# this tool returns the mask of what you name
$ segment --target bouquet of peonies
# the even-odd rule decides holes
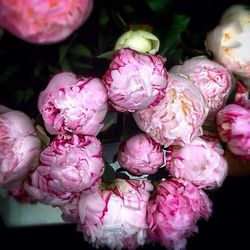
[[[43,121],[44,129],[23,112],[0,106],[0,187],[9,191],[11,195],[22,201],[44,203],[61,209],[63,219],[69,223],[76,223],[85,240],[97,248],[106,246],[112,249],[134,249],[147,243],[159,243],[169,249],[184,249],[188,237],[198,232],[197,222],[201,219],[208,220],[212,213],[212,203],[209,197],[209,190],[213,190],[221,187],[228,173],[228,162],[225,157],[225,150],[238,159],[250,160],[250,107],[249,92],[250,66],[249,29],[250,11],[244,6],[233,6],[225,12],[219,25],[206,36],[206,47],[209,55],[189,58],[183,61],[180,65],[166,66],[167,57],[157,54],[161,43],[156,36],[145,30],[130,30],[122,35],[117,41],[108,65],[102,77],[78,75],[71,71],[55,73],[44,90],[40,91],[38,99],[38,109]],[[12,1],[2,0],[0,4],[0,25],[20,38],[33,43],[50,43],[62,40],[80,26],[88,17],[92,9],[93,1],[67,1],[69,5],[64,5],[59,1],[44,1],[38,4],[34,1]],[[116,161],[112,164],[115,170],[124,174],[110,180],[104,178],[106,169],[111,167],[105,162],[102,150],[102,142],[99,136],[103,129],[110,109],[126,116],[130,115],[137,125],[137,130],[119,144]],[[155,177],[161,170],[161,176]],[[217,128],[212,131],[206,128]]]

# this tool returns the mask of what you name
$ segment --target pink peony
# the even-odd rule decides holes
[[[227,175],[228,167],[227,161],[223,158],[224,151],[218,140],[214,139],[197,137],[189,144],[187,144],[182,147],[176,146],[171,146],[168,148],[167,163],[167,169],[171,175],[177,178],[181,178],[190,181],[195,185],[200,188],[211,189],[217,188],[221,186]]]
[[[144,53],[140,53],[127,48],[119,50],[113,57],[110,66],[108,70],[103,77],[104,83],[108,91],[108,96],[112,105],[119,111],[123,112],[126,111],[132,112],[136,110],[144,109],[157,104],[164,96],[168,78],[167,73],[164,67],[164,60],[161,56],[157,56]]]
[[[42,115],[46,128],[50,134],[55,134],[71,132],[79,134],[92,135],[97,135],[103,127],[103,121],[107,111],[107,92],[101,81],[97,78],[78,78],[72,73],[64,72],[56,75],[52,78],[45,90],[40,93],[38,103],[39,110]]]
[[[250,53],[249,46],[250,32],[249,25],[250,15],[250,11],[248,6],[238,5],[233,5],[224,12],[221,19],[220,23],[212,30],[207,34],[206,41],[206,46],[208,51],[214,56],[215,60],[223,65],[235,74],[242,77],[249,78],[250,76]]]
[[[174,66],[171,70],[171,72],[178,73],[184,75],[194,82],[194,83],[201,91],[204,97],[208,104],[209,111],[208,118],[213,119],[221,108],[225,106],[225,103],[231,91],[232,87],[232,78],[230,74],[226,68],[219,64],[208,59],[204,57],[196,57],[185,61],[182,65]]]
[[[165,97],[158,105],[144,110],[138,111],[133,114],[135,120],[140,129],[146,133],[157,142],[167,147],[173,143],[177,144],[190,143],[193,138],[202,134],[202,130],[201,127],[207,116],[208,110],[206,101],[205,101],[201,92],[191,81],[183,77],[170,73],[169,76],[169,82]]]
[[[234,103],[239,105],[245,108],[250,109],[249,91],[248,87],[247,86],[243,80],[237,80],[236,85],[236,91],[234,99]]]
[[[69,202],[65,203],[59,207],[62,212],[62,216],[61,214],[63,220],[68,223],[78,223],[79,221],[79,209],[78,209],[80,197],[80,193],[81,192],[77,193],[76,194]]]
[[[27,115],[20,111],[11,110],[6,107],[0,105],[0,172],[0,187],[9,188],[14,188],[21,181],[27,176],[28,172],[36,167],[38,163],[41,143],[39,139],[36,135],[35,129],[32,121]]]
[[[58,42],[66,38],[74,32],[78,27],[84,23],[91,13],[93,5],[93,0],[74,0],[76,1],[68,0],[64,1],[56,0],[45,0],[41,1],[31,0],[0,0],[0,25],[16,36],[28,42],[42,44],[46,44]]]
[[[84,235],[85,240],[97,247],[102,247],[106,246],[112,249],[121,249],[123,248],[134,249],[140,245],[143,245],[146,239],[146,233],[147,225],[146,218],[147,206],[150,195],[149,193],[153,188],[150,182],[141,180],[128,180],[116,179],[115,184],[108,189],[100,189],[96,192],[89,195],[82,194],[80,200],[79,207],[80,223],[80,227]]]
[[[212,204],[205,192],[199,189],[189,182],[184,180],[172,178],[174,179],[169,179],[162,182],[158,185],[155,199],[150,201],[148,205],[148,210],[147,219],[149,227],[148,234],[151,239],[160,243],[167,248],[174,249],[176,250],[185,248],[186,242],[186,238],[192,235],[193,233],[198,231],[196,223],[200,218],[208,219],[212,211]]]
[[[126,141],[122,143],[119,149],[118,154],[118,161],[121,166],[126,169],[130,172],[136,175],[147,174],[151,174],[156,173],[159,168],[163,165],[164,158],[163,153],[161,146],[148,136],[144,133],[140,133],[133,136]]]
[[[58,135],[40,155],[40,164],[36,170],[30,175],[30,180],[26,181],[25,189],[38,200],[45,203],[58,206],[70,202],[77,192],[86,191],[91,191],[96,188],[97,184],[99,184],[104,170],[104,163],[102,159],[102,147],[100,142],[97,138],[90,136],[82,136],[74,134],[72,135]]]
[[[231,104],[226,106],[218,112],[216,121],[218,133],[222,141],[226,142],[231,152],[238,156],[246,159],[250,159],[250,110],[235,104]]]
[[[20,184],[15,186],[15,187],[8,190],[8,194],[17,200],[18,202],[23,203],[34,203],[37,201],[32,197],[30,196],[24,188],[24,181],[23,181],[19,183]]]

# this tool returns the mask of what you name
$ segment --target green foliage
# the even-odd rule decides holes
[[[177,56],[178,60],[182,52],[180,48],[178,52],[173,52],[172,50],[174,49],[180,44],[181,40],[181,36],[183,32],[187,27],[190,21],[190,17],[176,13],[175,13],[172,18],[169,26],[170,26],[166,33],[165,37],[163,39],[161,49],[161,54],[165,56],[166,56],[171,53],[176,56]]]
[[[151,9],[155,12],[160,12],[166,8],[168,4],[169,5],[172,1],[170,0],[146,0],[147,3]]]
[[[102,177],[102,180],[107,183],[112,183],[115,179],[115,172],[112,166],[105,161],[104,160],[105,164],[105,168],[104,173]]]
[[[11,97],[13,103],[17,106],[28,103],[34,95],[34,91],[30,88],[29,88],[25,90],[21,90],[19,89],[17,90],[12,92]]]

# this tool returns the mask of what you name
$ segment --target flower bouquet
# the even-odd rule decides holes
[[[35,204],[39,202],[60,209],[62,218],[67,223],[75,223],[86,241],[96,248],[105,247],[112,249],[135,249],[146,244],[160,244],[168,249],[185,249],[188,238],[198,232],[198,222],[214,216],[210,192],[219,189],[228,175],[250,174],[250,107],[249,94],[250,60],[248,39],[250,35],[249,29],[250,11],[245,5],[236,5],[222,11],[220,21],[200,37],[203,45],[198,45],[197,41],[185,42],[192,34],[196,35],[191,16],[175,12],[169,16],[169,24],[165,33],[162,26],[154,33],[154,25],[161,23],[168,8],[180,11],[186,5],[172,3],[168,1],[146,1],[142,4],[144,13],[150,13],[155,16],[155,22],[144,21],[142,25],[134,16],[139,6],[130,2],[121,7],[111,1],[95,1],[90,0],[64,1],[51,0],[39,1],[21,1],[0,0],[0,24],[4,30],[1,38],[3,59],[7,57],[7,50],[15,39],[20,42],[19,48],[10,54],[10,58],[25,51],[29,59],[25,68],[19,67],[17,58],[12,65],[4,65],[0,85],[8,89],[10,81],[21,82],[20,87],[9,96],[1,95],[0,116],[0,187],[20,202]],[[116,150],[111,161],[107,161],[102,147],[115,142]],[[135,22],[128,25],[123,15]],[[87,41],[83,42],[86,34],[90,34]],[[202,49],[193,49],[194,44]],[[55,61],[55,49],[58,57]]]

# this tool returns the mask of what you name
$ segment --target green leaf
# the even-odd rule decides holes
[[[167,55],[167,59],[173,63],[177,64],[181,64],[182,62],[183,48],[176,48],[171,50],[170,50]]]
[[[146,0],[147,3],[150,8],[155,12],[160,12],[172,1],[170,0]]]
[[[119,12],[115,11],[112,11],[112,18],[115,25],[116,23],[117,27],[119,27],[125,31],[128,29],[128,26],[126,22]]]
[[[68,60],[66,59],[64,59],[61,63],[60,65],[62,70],[65,71],[72,71],[71,65],[70,64]]]
[[[37,77],[39,77],[41,73],[43,68],[43,64],[40,62],[38,62],[38,64],[37,62],[33,71],[34,75]]]
[[[30,88],[31,89],[23,90],[16,90],[16,91],[12,93],[11,97],[13,101],[16,105],[24,104],[28,102],[34,95],[34,90]]]
[[[18,65],[10,65],[12,66],[7,66],[9,67],[5,70],[3,71],[5,72],[1,72],[0,77],[0,85],[4,84],[7,80],[8,81],[11,76],[16,73],[20,70],[20,66]]]
[[[34,95],[34,90],[30,88],[28,89],[24,92],[24,103],[27,103]]]
[[[46,148],[46,146],[47,148],[50,142],[50,138],[47,134],[45,130],[42,126],[38,125],[35,126],[37,136],[40,140],[41,142],[41,146],[42,150]]]
[[[16,91],[12,93],[11,97],[13,101],[16,105],[21,105],[19,104],[23,103],[23,101],[25,97],[24,91],[22,90],[16,90]]]
[[[127,4],[123,6],[124,12],[128,15],[129,15],[135,12],[135,10],[131,5],[127,5]]]
[[[73,67],[76,68],[89,69],[89,70],[94,68],[92,67],[94,66],[87,64],[76,61],[73,61],[72,64]]]
[[[62,63],[66,57],[67,54],[69,50],[69,44],[62,46],[59,47],[59,64],[63,64]]]
[[[101,54],[96,57],[98,58],[107,59],[111,59],[113,55],[118,51],[116,50],[111,50],[113,51],[108,51]]]
[[[161,54],[164,56],[172,49],[176,47],[178,47],[177,46],[181,40],[181,36],[182,32],[186,29],[189,23],[190,19],[188,16],[179,14],[175,13],[177,14],[174,14],[170,24],[169,27],[169,28],[165,37],[162,44],[162,49],[163,47]]]
[[[103,181],[106,182],[113,182],[115,179],[115,172],[112,166],[109,164],[104,160],[105,164],[105,168],[104,173],[102,177]]]
[[[91,57],[92,55],[90,50],[85,46],[81,44],[74,44],[76,45],[72,46],[72,49],[71,47],[69,52],[73,55],[78,58],[83,56],[84,57]]]
[[[102,26],[106,26],[107,22],[108,24],[109,18],[107,11],[104,9],[102,9],[99,16],[99,25]]]

